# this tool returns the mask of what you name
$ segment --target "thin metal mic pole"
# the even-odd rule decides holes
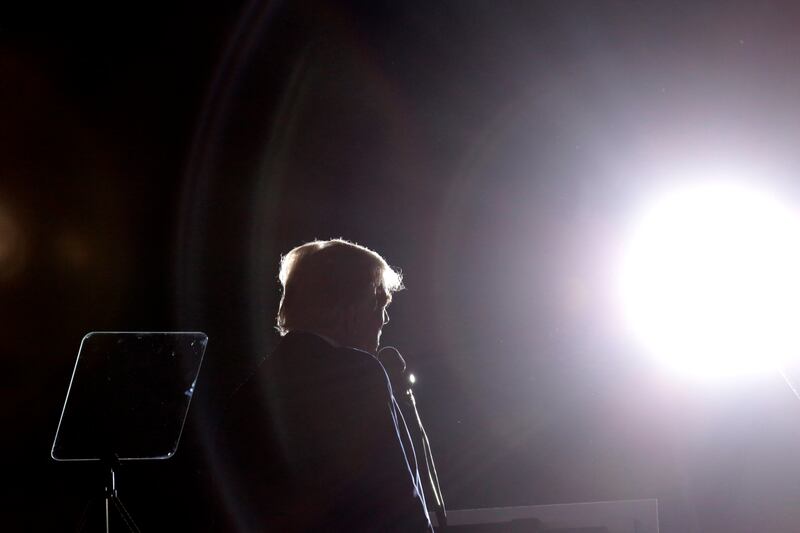
[[[413,411],[422,444],[424,458],[431,489],[436,502],[435,512],[440,526],[446,528],[446,512],[438,476],[433,458],[430,442],[421,419],[413,392],[413,385],[415,381],[413,374],[410,374],[405,382],[402,378],[406,371],[406,364],[405,360],[396,347],[388,346],[378,351],[378,358],[390,375],[390,379],[393,384],[398,383],[405,393],[409,400],[407,403]],[[386,352],[392,352],[395,357],[390,360],[385,357],[380,357]]]

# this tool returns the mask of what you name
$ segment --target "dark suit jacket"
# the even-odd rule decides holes
[[[229,531],[278,531],[423,532],[431,530],[412,446],[383,366],[369,353],[354,349],[333,347],[325,340],[312,334],[293,332],[284,337],[275,352],[264,360],[254,375],[234,394],[220,430],[216,454],[222,476],[217,481],[225,503]]]

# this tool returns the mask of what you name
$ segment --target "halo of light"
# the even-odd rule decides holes
[[[800,355],[800,218],[788,205],[765,191],[738,183],[707,182],[681,187],[663,196],[646,208],[630,237],[620,272],[621,301],[626,326],[645,350],[676,370],[704,376],[731,376],[772,369]]]

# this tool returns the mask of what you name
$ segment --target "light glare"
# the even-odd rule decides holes
[[[632,234],[621,271],[621,294],[626,324],[644,348],[678,370],[704,375],[734,375],[775,368],[800,354],[800,223],[796,214],[779,201],[764,192],[737,184],[707,183],[681,188],[663,197],[647,210]]]

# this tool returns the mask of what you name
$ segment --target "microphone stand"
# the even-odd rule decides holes
[[[413,411],[419,436],[418,440],[422,442],[422,449],[430,487],[436,503],[434,510],[439,528],[445,530],[447,526],[445,505],[428,437],[421,419],[413,391],[413,385],[416,380],[412,373],[408,373],[408,379],[402,379],[406,374],[406,361],[395,347],[388,346],[381,349],[378,354],[378,358],[386,369],[393,381],[393,388],[404,391],[407,399],[404,403]],[[390,351],[396,356],[394,361],[380,357],[384,351]]]
[[[412,380],[406,392],[415,416],[418,425],[423,446],[423,452],[428,475],[436,503],[435,511],[439,527],[446,528],[446,512],[443,498],[429,440],[423,425],[421,419],[413,392],[413,381]]]

